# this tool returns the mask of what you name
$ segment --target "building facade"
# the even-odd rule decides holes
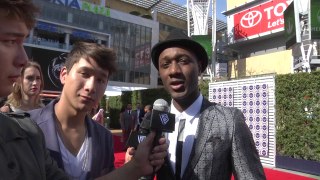
[[[110,79],[109,86],[117,86],[121,90],[131,90],[145,88],[153,88],[157,87],[157,74],[154,68],[151,64],[150,51],[152,46],[159,41],[159,23],[155,21],[141,17],[134,16],[130,14],[115,10],[99,5],[90,2],[78,0],[69,1],[41,0],[34,0],[37,5],[42,9],[35,28],[31,32],[29,37],[25,43],[25,48],[29,57],[38,62],[39,62],[44,72],[45,80],[45,91],[50,92],[61,91],[61,85],[59,79],[59,72],[67,52],[69,52],[75,42],[79,41],[94,42],[102,44],[112,48],[116,51],[117,55],[118,72],[113,75]]]
[[[270,0],[262,1],[254,0],[250,1],[246,0],[227,0],[227,11],[223,13],[227,16],[228,32],[228,46],[229,52],[233,58],[228,64],[229,78],[238,78],[254,76],[266,74],[284,74],[296,72],[316,70],[319,65],[318,56],[313,56],[309,54],[316,54],[319,48],[317,47],[318,39],[311,37],[310,17],[311,15],[310,11],[316,3],[310,4],[309,0],[305,1],[297,0]],[[298,15],[296,19],[297,27],[294,31],[287,26],[286,21],[290,17],[283,15],[289,6],[293,6],[294,3]],[[288,47],[288,33],[289,31],[297,35],[298,38],[293,41]],[[294,16],[292,22],[295,21]],[[312,45],[315,46],[312,50]]]
[[[158,1],[154,0],[146,1],[114,0],[32,0],[40,7],[41,11],[35,28],[31,30],[29,38],[25,42],[25,48],[29,57],[40,64],[44,73],[45,83],[44,94],[57,93],[62,89],[59,78],[59,73],[67,54],[70,50],[75,42],[79,41],[94,42],[105,45],[115,50],[117,55],[118,72],[111,76],[106,92],[107,95],[119,95],[119,93],[114,94],[113,92],[118,92],[149,88],[156,88],[160,85],[157,71],[152,64],[150,55],[151,47],[160,41],[164,40],[172,29],[178,29],[187,32],[187,8],[165,1]],[[223,29],[227,29],[225,23],[218,21],[217,31]]]
[[[284,32],[284,20],[283,13],[290,2],[286,0],[260,1],[254,0],[255,1],[239,0],[227,0],[227,11],[223,13],[227,15],[228,33],[228,48],[230,53],[233,58],[228,64],[229,76],[231,78],[239,78],[264,74],[284,74],[293,72],[292,67],[292,54],[291,50],[286,50]]]

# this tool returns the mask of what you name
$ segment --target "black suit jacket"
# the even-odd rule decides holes
[[[198,126],[193,146],[187,166],[182,178],[184,180],[190,179],[201,180],[222,180],[231,179],[232,172],[236,180],[237,179],[249,180],[252,179],[265,179],[264,172],[250,131],[247,125],[246,125],[244,117],[241,111],[235,108],[225,107],[210,102],[206,99],[204,99],[201,106]],[[176,179],[168,157],[166,161],[157,174],[158,180],[165,180]]]
[[[143,120],[143,118],[145,114],[144,109],[139,109],[139,115],[138,120],[140,124],[141,124],[141,123]],[[137,109],[136,112],[137,114]]]

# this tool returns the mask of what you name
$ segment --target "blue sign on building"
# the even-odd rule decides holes
[[[55,32],[58,33],[58,31],[59,31],[57,26],[53,24],[46,23],[44,22],[38,21],[36,27],[38,29],[51,32]]]
[[[84,31],[77,30],[73,30],[72,32],[72,36],[73,36],[85,39],[94,39],[94,35],[88,32]]]
[[[63,5],[67,7],[78,9],[80,9],[80,4],[78,0],[46,0],[48,1],[59,5]]]

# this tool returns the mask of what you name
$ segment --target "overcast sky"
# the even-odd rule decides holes
[[[221,20],[225,22],[226,22],[226,17],[222,14],[220,13],[226,10],[226,0],[216,0],[216,8],[217,13],[216,16],[217,14],[217,19]],[[186,5],[187,1],[188,0],[172,0],[170,1],[176,4],[182,5]]]

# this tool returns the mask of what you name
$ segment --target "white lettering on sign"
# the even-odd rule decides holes
[[[278,25],[283,25],[284,23],[284,19],[282,18],[281,18],[277,19],[278,20],[271,22],[270,20],[268,23],[268,28],[275,27],[280,26]]]
[[[235,26],[234,32],[235,40],[240,39],[246,38],[252,36],[262,33],[268,32],[279,29],[284,27],[284,19],[283,14],[285,10],[292,1],[293,0],[270,0],[255,6],[247,9],[241,12],[234,14],[233,19],[234,17],[234,28]]]
[[[278,3],[277,5],[268,7],[263,10],[264,13],[260,12],[256,10],[250,11],[243,15],[240,22],[243,28],[251,28],[255,26],[260,23],[261,20],[263,19],[262,16],[265,17],[268,21],[268,28],[271,27],[275,27],[279,25],[283,25],[284,23],[284,19],[282,18],[284,10],[285,10],[290,3],[286,2],[287,3]],[[274,17],[281,17],[272,22],[269,20],[274,19]]]
[[[272,14],[274,15],[278,17],[281,16],[283,16],[283,13],[284,11],[290,3],[286,2],[287,3],[280,3],[274,6],[269,7],[264,9],[264,12],[268,13],[267,14],[267,18],[269,21],[272,17],[270,16],[273,15],[270,13],[274,13]]]

